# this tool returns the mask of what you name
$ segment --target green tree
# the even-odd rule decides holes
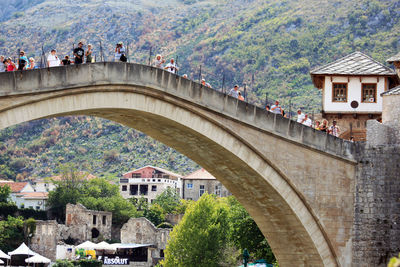
[[[179,195],[178,194],[175,189],[170,187],[171,188],[167,188],[164,192],[157,196],[153,203],[153,204],[157,204],[161,206],[165,213],[174,213],[180,204],[181,204]]]
[[[0,186],[0,202],[2,202],[7,203],[9,199],[11,192],[11,188],[7,185],[3,185],[5,186]]]
[[[65,208],[68,203],[75,204],[84,196],[85,184],[84,174],[79,173],[75,167],[71,165],[64,165],[59,167],[61,177],[61,181],[53,181],[56,187],[53,191],[49,192],[49,197],[48,201],[50,209],[57,218],[64,220],[65,218]]]
[[[0,249],[4,251],[10,251],[18,247],[24,240],[24,222],[22,217],[14,218],[16,217],[9,216],[8,215],[7,220],[4,220],[0,221]]]
[[[247,248],[253,258],[258,259],[264,259],[271,263],[276,262],[276,260],[269,245],[268,245],[267,241],[253,219],[235,197],[231,196],[227,200],[229,207],[229,220],[231,228],[230,235],[230,239],[241,252],[243,249]]]
[[[163,208],[158,204],[157,203],[152,205],[144,212],[144,216],[156,226],[157,226],[163,222],[165,221],[165,216]]]
[[[223,202],[208,194],[204,194],[198,201],[193,203],[188,207],[182,220],[173,230],[165,252],[165,257],[164,266],[169,267],[183,266],[186,267],[206,267],[219,266],[223,250],[227,241],[229,226],[227,218],[227,205]]]

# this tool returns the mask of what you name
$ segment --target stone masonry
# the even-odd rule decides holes
[[[73,239],[78,240],[78,242],[83,242],[87,240],[91,240],[95,242],[99,240],[110,239],[111,237],[112,213],[110,212],[89,210],[82,205],[78,203],[77,205],[67,204],[66,209],[66,220],[65,224],[69,229],[69,237]]]

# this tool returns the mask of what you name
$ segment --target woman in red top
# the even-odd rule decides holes
[[[7,58],[7,72],[11,71],[15,71],[17,69],[15,64],[16,63],[12,62],[11,58]]]

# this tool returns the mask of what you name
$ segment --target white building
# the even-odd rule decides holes
[[[20,208],[30,208],[38,210],[46,210],[46,203],[48,199],[48,192],[36,192],[32,186],[29,182],[24,182],[0,181],[0,187],[8,185],[11,189],[11,193],[10,197],[12,202],[13,202]]]
[[[147,202],[153,202],[154,199],[168,188],[174,188],[180,197],[182,197],[182,176],[164,169],[152,166],[147,166],[125,173],[120,180],[120,186],[119,186],[121,195],[125,198],[139,197],[143,197],[149,201]]]
[[[327,119],[330,124],[334,119],[342,129],[341,138],[350,138],[350,134],[359,140],[365,139],[365,124],[367,119],[380,119],[382,114],[382,99],[381,94],[399,84],[400,80],[395,71],[389,68],[360,52],[353,53],[321,67],[314,69],[310,72],[315,87],[322,91],[322,116]]]

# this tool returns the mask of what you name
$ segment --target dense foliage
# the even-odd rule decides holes
[[[11,188],[7,185],[3,185],[5,186],[0,186],[0,203],[7,203],[9,199],[11,192]]]
[[[0,249],[3,251],[11,251],[18,247],[25,239],[24,232],[24,221],[22,217],[17,217],[8,216],[6,220],[0,220]]]
[[[275,262],[274,256],[266,240],[258,228],[254,221],[234,197],[224,198],[217,198],[211,195],[205,194],[198,200],[189,205],[181,222],[176,226],[171,234],[171,238],[167,245],[165,261],[164,263],[166,267],[171,266],[235,266],[241,261],[241,253],[246,247],[252,258],[257,259],[263,258],[270,262]]]

